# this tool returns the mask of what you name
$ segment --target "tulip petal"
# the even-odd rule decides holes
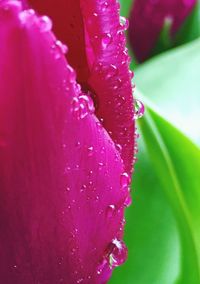
[[[67,57],[70,64],[76,70],[77,74],[78,81],[82,83],[88,80],[89,72],[87,61],[87,57],[85,47],[84,29],[83,20],[82,14],[79,1],[55,0],[31,0],[27,2],[33,6],[35,10],[42,14],[48,15],[52,20],[54,24],[53,30],[58,38],[68,46],[69,50]]]
[[[68,45],[76,50],[75,60],[87,64],[85,67],[85,77],[80,77],[80,71],[74,63],[71,57],[68,58],[79,75],[78,79],[82,86],[91,92],[96,103],[96,114],[117,146],[124,162],[126,171],[130,174],[133,168],[134,136],[135,128],[133,118],[134,115],[131,79],[133,75],[129,70],[129,57],[125,45],[124,29],[128,27],[128,22],[123,18],[119,19],[119,3],[115,0],[110,0],[106,1],[102,0],[75,0],[71,1],[63,0],[58,4],[58,1],[48,1],[30,0],[30,2],[37,11],[47,14],[53,19],[55,26],[55,31]],[[75,20],[69,15],[73,15],[76,10],[78,14]],[[73,26],[73,30],[69,32],[70,26]],[[73,38],[75,37],[79,38],[79,42]],[[85,61],[85,53],[88,57]],[[59,27],[62,26],[62,31]]]
[[[166,20],[170,21],[172,22],[170,34],[174,36],[186,18],[191,12],[195,5],[197,1],[195,0],[189,0],[185,1],[179,0],[160,0],[156,1],[146,0],[135,0],[132,9],[130,16],[130,21],[129,36],[130,42],[136,57],[140,63],[149,57],[153,51],[159,38],[162,29],[164,25]]]
[[[1,44],[0,65],[0,268],[1,282],[8,284],[52,284],[63,283],[72,284],[76,283],[91,284],[106,283],[110,276],[113,268],[125,261],[127,251],[122,241],[124,205],[128,194],[128,178],[124,172],[124,167],[119,154],[109,136],[93,113],[92,99],[87,95],[80,92],[80,88],[75,81],[75,73],[66,61],[63,53],[66,48],[57,41],[51,31],[51,21],[46,17],[37,17],[33,10],[22,11],[19,2],[12,0],[0,2],[0,40]]]
[[[133,102],[131,80],[132,73],[129,72],[129,59],[125,46],[125,42],[124,29],[128,28],[128,23],[126,19],[122,18],[120,24],[119,11],[119,6],[118,2],[111,0],[106,2],[101,0],[97,1],[88,0],[87,1],[81,0],[83,15],[86,29],[94,55],[94,61],[91,70],[90,77],[88,83],[95,92],[98,99],[97,113],[98,117],[103,119],[103,124],[118,147],[121,148],[121,156],[124,162],[126,170],[129,174],[132,170],[134,139]]]

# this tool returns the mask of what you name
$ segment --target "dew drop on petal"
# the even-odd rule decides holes
[[[88,156],[92,156],[94,151],[94,148],[95,147],[91,146],[87,148],[88,152]]]
[[[114,240],[113,238],[111,245],[110,243],[111,251],[111,252],[109,256],[109,264],[111,268],[113,268],[121,265],[126,261],[128,252],[127,249],[127,248],[123,241],[119,240],[116,237]]]
[[[134,77],[134,72],[131,70],[129,70],[130,78],[133,79]]]
[[[101,39],[102,48],[105,49],[110,45],[112,41],[112,37],[110,33],[106,33],[102,35],[102,41]]]
[[[112,205],[109,205],[106,212],[107,216],[108,217],[110,217],[108,218],[112,217],[115,210],[115,205],[111,204]]]
[[[142,117],[144,115],[145,109],[143,104],[140,100],[136,99],[134,101],[134,119],[138,119]]]
[[[99,162],[98,165],[99,170],[101,170],[103,168],[104,164],[103,162]]]
[[[121,153],[122,149],[122,146],[119,144],[115,144],[116,149]]]
[[[129,207],[132,203],[132,199],[130,193],[130,192],[129,190],[126,198],[124,202],[124,206],[127,207]]]
[[[122,30],[127,30],[129,26],[129,20],[126,18],[122,16],[120,16],[120,26],[124,29]]]
[[[127,175],[129,174],[125,172],[121,174],[120,179],[120,184],[122,189],[127,189],[128,185],[129,186],[131,179],[129,175]]]
[[[57,50],[55,52],[55,58],[58,59],[64,54],[66,54],[68,50],[67,46],[60,41],[58,40],[56,40],[55,43],[55,47]]]
[[[108,79],[112,78],[118,74],[118,69],[115,65],[111,64],[108,69],[107,72],[106,79]]]
[[[102,3],[102,12],[104,12],[109,6],[108,2],[106,1]]]
[[[42,32],[47,32],[51,30],[52,28],[52,23],[51,19],[47,16],[42,16],[38,18],[39,25],[41,33]]]
[[[26,23],[32,24],[34,22],[35,18],[35,11],[33,9],[30,9],[22,11],[19,13],[19,18],[22,24],[28,24]]]

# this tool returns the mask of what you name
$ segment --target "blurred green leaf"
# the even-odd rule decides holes
[[[172,40],[171,34],[171,30],[173,22],[174,21],[170,17],[166,17],[164,21],[162,30],[154,48],[152,51],[151,56],[154,56],[167,50],[187,43],[192,41],[200,37],[200,3],[198,0],[191,14],[186,18],[186,19],[180,28],[176,33],[176,35]]]
[[[140,139],[140,148],[139,161],[136,168],[136,173],[134,177],[133,187],[137,190],[133,197],[134,201],[134,206],[130,208],[127,214],[126,241],[129,248],[129,258],[126,264],[122,268],[115,271],[110,283],[143,284],[170,284],[174,283],[189,284],[196,284],[200,283],[200,250],[199,246],[200,234],[200,151],[192,142],[168,122],[149,107],[147,108],[145,117],[139,122],[139,128],[143,138],[144,139]]]
[[[181,44],[184,44],[197,38],[200,37],[200,1],[198,0],[195,7],[192,12],[183,24],[179,31],[177,32],[174,45],[177,46]]]
[[[171,30],[173,21],[170,17],[166,17],[164,21],[162,29],[159,37],[153,50],[152,51],[151,56],[154,56],[169,49],[173,47],[173,43],[171,37]]]
[[[135,73],[136,85],[149,99],[166,118],[187,135],[197,144],[200,145],[200,127],[199,118],[200,96],[200,82],[199,78],[200,58],[200,38],[188,44],[169,51],[150,60],[137,68]]]
[[[119,1],[121,5],[121,11],[120,13],[122,16],[129,17],[130,10],[133,4],[133,1],[135,0],[119,0]]]

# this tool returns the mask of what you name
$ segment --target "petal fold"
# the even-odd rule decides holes
[[[48,284],[66,283],[68,284],[81,283],[85,284],[106,283],[109,278],[114,267],[124,262],[127,254],[125,246],[121,240],[123,233],[123,226],[124,204],[128,195],[128,178],[124,172],[124,166],[118,151],[110,137],[93,113],[94,108],[90,97],[80,91],[80,87],[76,82],[75,73],[66,60],[64,54],[67,48],[58,41],[51,31],[51,21],[46,17],[38,17],[32,9],[23,11],[19,2],[14,0],[0,2],[0,40],[1,44],[0,67],[0,273],[2,283],[11,284],[33,284],[37,283]]]
[[[104,127],[112,138],[124,162],[127,173],[130,174],[133,168],[134,138],[135,126],[133,118],[134,117],[132,89],[131,80],[134,74],[129,71],[129,64],[130,60],[125,45],[126,41],[124,31],[128,26],[128,21],[121,17],[120,23],[119,8],[119,3],[115,0],[78,0],[70,1],[62,0],[58,3],[54,0],[49,3],[49,1],[30,0],[31,5],[39,12],[49,15],[53,20],[55,26],[54,30],[64,42],[69,45],[70,52],[67,58],[77,72],[79,81],[84,89],[90,92],[95,102],[96,114]],[[78,66],[79,62],[82,67]]]

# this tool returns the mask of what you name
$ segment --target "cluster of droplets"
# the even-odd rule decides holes
[[[34,25],[38,27],[41,33],[43,33],[50,32],[52,29],[52,20],[47,16],[37,16],[34,10],[32,9],[26,9],[28,10],[24,10],[19,13],[19,18],[22,24],[27,26]],[[55,40],[51,47],[52,52],[54,55],[55,59],[59,59],[60,58],[67,53],[68,49],[67,46],[60,41],[59,40]]]
[[[88,95],[84,95],[82,94],[77,97],[74,97],[72,101],[72,111],[75,116],[79,119],[83,119],[89,114],[95,113],[93,112],[95,111],[94,104],[92,98]]]

